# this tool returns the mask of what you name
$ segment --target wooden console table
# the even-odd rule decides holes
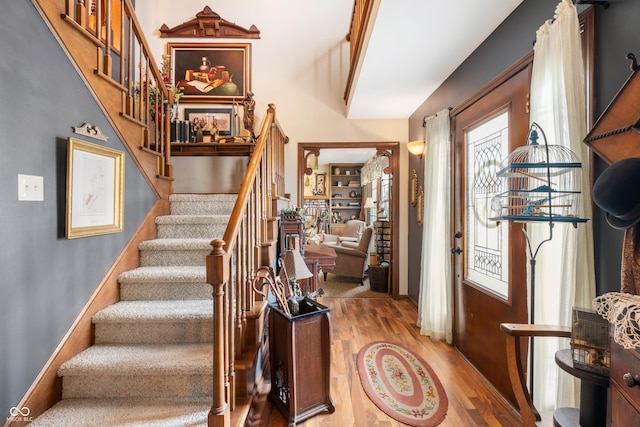
[[[326,272],[332,270],[335,266],[335,260],[337,255],[334,249],[325,245],[318,245],[314,243],[310,243],[305,247],[304,256],[305,262],[312,274],[312,278],[306,279],[310,292],[315,292],[318,287],[317,282],[319,273],[322,271],[326,276]],[[304,288],[305,283],[301,280],[302,290]]]
[[[331,354],[329,309],[315,301],[305,298],[300,304],[300,315],[288,316],[272,304],[269,311],[269,339],[271,378],[271,387],[268,398],[288,420],[288,425],[292,426],[319,413],[327,411],[331,413],[335,412],[335,406],[330,396],[330,364]]]

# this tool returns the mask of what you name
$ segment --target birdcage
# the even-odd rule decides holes
[[[502,180],[499,192],[491,199],[491,209],[496,215],[490,219],[495,221],[542,222],[564,222],[575,223],[588,221],[578,215],[581,198],[581,164],[571,150],[566,147],[558,145],[548,145],[544,131],[534,122],[530,127],[527,139],[529,144],[517,148],[504,159],[496,176]],[[543,143],[538,143],[541,134]]]
[[[576,368],[605,375],[609,375],[610,357],[609,323],[594,311],[589,309],[573,307],[573,313],[571,345],[573,363]]]

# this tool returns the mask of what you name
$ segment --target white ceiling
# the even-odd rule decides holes
[[[386,119],[409,118],[416,110],[440,85],[493,31],[523,0],[374,0],[373,27],[368,36],[354,80],[350,98],[347,103],[347,118],[352,119]]]

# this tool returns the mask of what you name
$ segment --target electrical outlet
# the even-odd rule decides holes
[[[19,174],[18,177],[18,201],[44,201],[44,182],[42,176],[25,175]]]

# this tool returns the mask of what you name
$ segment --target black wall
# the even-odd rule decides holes
[[[30,0],[4,1],[0,18],[0,209],[0,419],[8,418],[10,409],[17,404],[64,336],[110,267],[157,198],[142,176],[82,80]],[[75,136],[82,140],[125,151],[125,181],[124,232],[113,234],[69,240],[65,239],[66,161],[68,136]],[[44,202],[18,201],[18,174],[44,176]],[[71,128],[85,122],[99,126],[110,139],[105,142],[75,135]]]
[[[536,31],[546,20],[552,18],[559,0],[525,0],[512,14],[423,104],[410,118],[410,131],[409,140],[424,138],[423,117],[437,112],[444,108],[457,106],[468,98],[532,49]],[[608,9],[597,8],[596,53],[596,118],[600,115],[630,75],[630,70],[625,57],[628,52],[640,53],[640,31],[636,20],[640,17],[640,3],[636,0],[612,0]],[[601,212],[596,207],[593,220],[595,246],[595,268],[598,294],[620,290],[620,260],[622,235],[608,226],[603,220]],[[410,208],[409,219],[409,295],[414,301],[418,301],[422,227],[415,222],[415,208]],[[423,182],[424,157],[421,161],[410,155],[408,174],[414,168],[418,171],[419,182]],[[594,176],[598,175],[607,166],[598,158],[595,163]],[[580,6],[578,12],[584,10],[585,6]]]

